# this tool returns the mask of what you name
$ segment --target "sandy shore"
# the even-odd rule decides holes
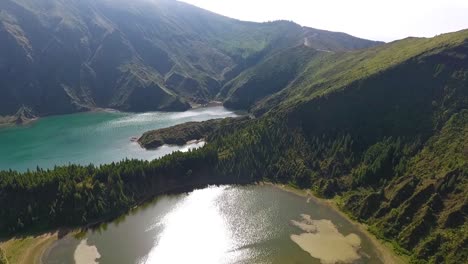
[[[21,264],[41,264],[41,258],[46,250],[52,243],[58,239],[58,232],[53,232],[35,236],[34,235],[21,237],[16,237],[0,243],[0,247],[2,247],[6,252],[7,257],[10,263]]]
[[[378,239],[376,236],[369,232],[367,225],[358,222],[352,219],[340,209],[336,203],[332,200],[324,199],[319,198],[315,196],[309,191],[297,189],[289,186],[284,185],[280,185],[267,182],[264,182],[260,184],[269,185],[278,188],[285,191],[290,192],[295,194],[307,198],[309,202],[311,200],[318,204],[326,206],[330,208],[338,213],[349,222],[359,230],[362,234],[366,236],[377,250],[379,257],[383,263],[388,264],[404,264],[409,262],[404,257],[399,255],[388,245],[384,244],[384,242]]]

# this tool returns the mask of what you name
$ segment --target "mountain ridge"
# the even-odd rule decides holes
[[[310,45],[316,48],[335,50],[348,50],[381,44],[343,34],[302,27],[292,22],[280,21],[265,23],[244,22],[229,18],[177,1],[122,1],[118,4],[114,1],[100,0],[96,1],[26,0],[4,0],[0,5],[3,11],[0,15],[0,38],[5,45],[0,51],[0,73],[5,77],[1,82],[3,98],[0,102],[0,115],[13,115],[23,104],[41,115],[60,114],[81,111],[97,107],[131,111],[168,110],[184,110],[190,107],[189,102],[205,103],[215,98],[224,83],[278,51],[301,44],[308,38]],[[139,106],[138,99],[146,103]]]

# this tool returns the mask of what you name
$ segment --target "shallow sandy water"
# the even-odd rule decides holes
[[[358,252],[361,244],[361,240],[359,236],[353,233],[346,235],[346,236],[339,232],[339,231],[332,221],[324,219],[320,220],[313,220],[310,215],[305,215],[305,213],[300,221],[292,220],[292,224],[305,232],[298,235],[295,234],[291,235],[291,240],[300,246],[303,250],[307,252],[313,257],[320,260],[323,264],[342,263],[351,263],[362,258]]]

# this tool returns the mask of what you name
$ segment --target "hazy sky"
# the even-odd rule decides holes
[[[243,20],[261,22],[282,19],[294,21],[302,25],[322,29],[345,32],[359,37],[377,40],[389,41],[404,38],[408,36],[431,37],[438,34],[468,28],[468,0],[328,0],[195,0],[180,0],[226,16]]]

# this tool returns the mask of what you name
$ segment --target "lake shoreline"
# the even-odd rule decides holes
[[[22,264],[42,264],[42,256],[47,250],[55,241],[59,240],[59,235],[60,231],[56,230],[36,235],[32,234],[21,236],[14,237],[0,242],[0,247],[5,250],[7,258],[9,263]]]
[[[103,218],[84,226],[71,229],[65,229],[61,228],[37,235],[30,235],[18,236],[7,239],[0,242],[0,247],[4,249],[9,257],[10,263],[12,263],[12,258],[17,264],[40,263],[45,253],[55,241],[60,239],[59,233],[63,230],[67,234],[74,233],[70,230],[86,230],[107,222],[115,218]],[[381,261],[384,263],[395,264],[406,263],[403,257],[395,253],[391,247],[370,233],[366,225],[350,218],[347,214],[343,212],[333,200],[319,198],[313,195],[310,191],[298,189],[290,186],[266,182],[259,182],[251,185],[270,186],[311,200],[315,203],[326,207],[337,213],[355,227],[370,241],[377,252]],[[164,192],[165,194],[170,193],[182,193],[204,188],[200,186],[186,186],[178,190],[173,189],[171,192]],[[138,202],[134,207],[126,212],[126,214],[139,207],[164,194],[161,193]],[[28,247],[24,248],[22,241],[27,241]]]
[[[179,144],[167,144],[161,148],[148,150],[142,147],[138,142],[138,138],[147,131],[175,126],[183,123],[198,122],[215,119],[231,118],[238,117],[237,113],[220,106],[202,108],[181,113],[173,112],[124,113],[101,109],[100,111],[45,117],[29,125],[18,125],[0,130],[1,135],[0,142],[0,170],[6,171],[10,169],[25,173],[27,169],[35,170],[38,166],[43,169],[51,169],[57,166],[65,166],[70,164],[95,165],[109,164],[127,159],[154,160],[185,147],[188,141],[195,139],[203,139],[204,137],[190,137],[185,141]]]
[[[0,116],[0,128],[17,127],[26,126],[38,121],[43,118],[50,117],[76,114],[83,113],[117,113],[122,112],[116,109],[108,108],[91,108],[84,111],[79,111],[68,113],[44,115],[28,119],[19,124],[14,121],[15,116]]]
[[[67,228],[65,227],[61,227],[40,233],[30,233],[20,234],[9,237],[0,237],[0,248],[4,249],[10,263],[21,264],[42,264],[39,260],[43,259],[43,256],[53,243],[68,235],[81,233],[98,227],[103,224],[112,222],[122,216],[130,214],[132,211],[144,206],[163,195],[181,194],[191,192],[198,189],[202,189],[209,186],[236,185],[242,185],[240,184],[225,184],[221,183],[217,184],[208,184],[202,183],[199,185],[183,185],[175,186],[165,191],[152,195],[150,195],[134,203],[136,204],[121,214],[103,217],[85,225]],[[27,247],[23,246],[27,243]]]
[[[279,189],[311,200],[316,203],[324,206],[331,209],[337,213],[351,224],[357,228],[372,244],[376,249],[379,255],[381,261],[385,264],[402,264],[407,263],[403,256],[399,255],[395,252],[393,248],[386,244],[369,231],[367,225],[364,224],[352,219],[352,218],[340,209],[338,205],[333,200],[320,198],[314,195],[309,191],[295,188],[290,186],[268,182],[262,182],[257,185],[266,185],[274,187]]]
[[[31,124],[39,120],[41,118],[39,117],[38,117],[27,119],[22,120],[22,122],[18,124],[16,121],[17,119],[17,117],[13,116],[0,116],[0,129],[5,128],[20,126],[26,126]]]
[[[40,116],[36,116],[33,118],[23,120],[23,122],[18,124],[16,121],[17,117],[15,115],[7,116],[0,116],[0,129],[5,128],[21,126],[26,126],[31,124],[45,117],[49,117],[67,115],[71,114],[84,113],[97,113],[101,112],[118,113],[139,113],[141,112],[125,112],[117,109],[109,108],[105,108],[96,107],[92,108],[89,108],[83,111],[70,112],[70,113],[44,115]],[[140,113],[152,112],[169,112],[167,113],[176,112],[183,112],[205,108],[220,106],[223,106],[223,102],[219,101],[211,101],[205,104],[197,104],[191,105],[191,108],[183,111],[163,111],[159,110],[151,111],[146,111]]]

